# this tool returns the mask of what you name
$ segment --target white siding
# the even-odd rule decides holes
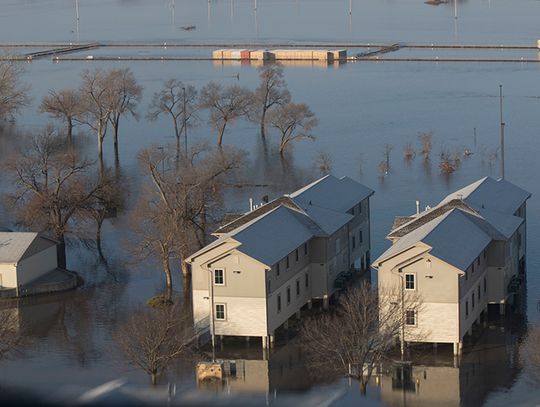
[[[225,297],[219,296],[214,299],[215,304],[226,304],[226,321],[215,320],[215,335],[244,336],[267,336],[266,298],[234,297]]]
[[[30,257],[25,259],[18,263],[17,268],[18,285],[24,285],[29,283],[47,273],[57,268],[57,250],[56,246],[52,246],[42,251],[37,253]]]
[[[16,269],[15,264],[0,264],[1,286],[8,288],[13,288],[17,286]]]

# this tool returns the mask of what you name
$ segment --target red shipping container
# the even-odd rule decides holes
[[[252,51],[248,51],[244,50],[242,51],[241,52],[241,59],[250,59],[250,52]]]

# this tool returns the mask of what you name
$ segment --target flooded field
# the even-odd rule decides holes
[[[109,264],[105,268],[93,250],[79,245],[69,248],[68,267],[80,272],[87,283],[75,292],[23,301],[13,309],[31,333],[23,352],[0,362],[0,386],[5,389],[20,389],[54,401],[72,400],[94,387],[122,377],[128,380],[124,394],[142,399],[168,400],[167,382],[177,386],[171,403],[227,404],[326,405],[419,406],[534,405],[540,396],[523,380],[517,354],[517,343],[530,321],[540,321],[540,236],[540,185],[534,175],[540,168],[540,93],[538,64],[472,63],[449,64],[384,62],[332,65],[311,63],[286,66],[284,74],[294,101],[307,103],[319,119],[315,140],[298,142],[287,159],[295,177],[282,173],[275,134],[269,134],[269,149],[262,148],[257,125],[240,119],[225,134],[224,143],[244,148],[250,154],[246,169],[257,182],[269,184],[267,188],[230,189],[227,193],[226,207],[231,210],[247,210],[249,197],[276,196],[319,176],[314,162],[322,150],[331,156],[334,175],[349,175],[376,191],[371,203],[372,259],[391,244],[385,239],[395,215],[413,214],[417,198],[423,206],[435,204],[448,193],[485,175],[499,177],[499,83],[504,86],[504,120],[506,124],[506,178],[534,194],[528,203],[527,291],[520,296],[526,315],[495,322],[475,332],[461,361],[456,364],[449,348],[425,349],[411,355],[414,366],[407,384],[393,380],[391,369],[372,383],[364,400],[355,382],[310,376],[294,337],[282,336],[269,358],[264,358],[258,344],[226,343],[216,356],[237,362],[237,374],[217,389],[198,386],[192,361],[174,367],[156,390],[151,390],[146,375],[127,365],[118,352],[112,333],[117,323],[163,289],[162,273],[154,262],[136,263],[125,248],[129,220],[125,213],[105,225],[104,248]],[[303,42],[323,41],[517,44],[534,45],[539,35],[537,21],[540,2],[521,0],[513,2],[475,0],[459,1],[457,23],[453,3],[431,6],[419,1],[352,1],[352,15],[347,1],[258,1],[256,13],[253,1],[147,1],[79,0],[80,20],[77,34],[74,1],[49,0],[36,3],[6,0],[0,9],[0,36],[3,42],[79,41],[279,41]],[[171,124],[165,119],[150,123],[144,117],[152,96],[166,79],[175,78],[199,88],[212,80],[224,85],[237,84],[255,89],[259,77],[254,65],[203,61],[177,62],[104,62],[92,61],[53,63],[47,59],[25,64],[24,78],[31,86],[32,103],[18,117],[14,129],[0,133],[0,161],[8,158],[19,143],[16,133],[36,131],[51,120],[36,109],[49,90],[77,86],[84,69],[129,67],[145,90],[139,108],[140,120],[128,119],[121,123],[120,167],[135,200],[140,180],[136,153],[149,145],[167,145],[175,141]],[[86,51],[80,55],[210,55],[211,49],[102,49]],[[403,150],[408,142],[419,151],[419,132],[433,131],[433,154],[427,163],[419,156],[405,161]],[[536,59],[537,51],[451,50],[444,55],[496,58],[502,54]],[[440,175],[438,154],[442,151],[457,152],[461,159],[460,168],[450,176]],[[190,143],[205,140],[213,144],[217,136],[203,118],[201,125],[190,131]],[[85,151],[93,157],[96,152],[95,136],[80,126],[75,130]],[[443,51],[402,49],[387,56],[436,56]],[[385,144],[392,146],[389,173],[382,175],[377,167],[384,157]],[[175,271],[174,282],[178,297],[187,295],[179,271]],[[105,141],[105,162],[113,165],[112,139]],[[0,225],[13,226],[8,210],[0,211]],[[5,174],[0,174],[0,188],[4,192],[10,188]],[[186,32],[182,27],[193,25],[197,28]],[[505,21],[509,15],[515,16],[513,23]],[[462,156],[466,148],[473,154]]]

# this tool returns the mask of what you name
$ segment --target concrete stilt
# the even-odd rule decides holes
[[[453,350],[454,356],[460,356],[462,352],[462,346],[463,346],[462,342],[456,342],[458,343],[453,343]]]
[[[301,318],[301,310],[298,310],[296,313],[296,318],[299,319]]]
[[[251,343],[250,342],[250,336],[246,336],[245,339],[247,344]]]
[[[263,336],[261,337],[262,341],[262,346],[263,350],[266,350],[268,347],[268,338],[267,336]]]
[[[269,337],[270,347],[273,347],[274,343],[274,334],[270,334]]]
[[[329,308],[329,299],[328,295],[324,295],[323,298],[323,309],[328,310]]]
[[[501,303],[499,306],[499,311],[501,316],[504,316],[505,314],[505,305],[506,305],[505,303]]]
[[[312,308],[312,300],[308,300],[307,305],[309,310],[313,309]]]
[[[438,347],[438,343],[433,343],[433,348],[436,350]]]

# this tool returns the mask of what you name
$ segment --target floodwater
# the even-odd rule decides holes
[[[295,101],[308,103],[319,119],[315,141],[298,142],[287,160],[294,174],[283,175],[275,148],[276,140],[270,134],[270,153],[263,153],[255,124],[239,120],[225,134],[225,143],[244,148],[251,154],[247,169],[259,183],[270,183],[268,189],[241,189],[228,192],[226,206],[232,210],[247,209],[248,199],[286,192],[317,176],[314,161],[321,150],[332,156],[334,174],[354,177],[377,191],[372,202],[372,259],[390,244],[384,239],[394,216],[413,213],[417,198],[422,206],[435,204],[448,193],[485,175],[499,176],[499,83],[504,86],[504,120],[506,124],[506,177],[534,194],[528,205],[528,289],[521,297],[525,312],[505,322],[493,322],[475,334],[458,366],[446,347],[411,354],[414,365],[410,382],[393,381],[391,370],[369,388],[364,400],[354,382],[309,376],[294,338],[284,336],[266,361],[256,343],[226,343],[216,356],[242,364],[244,376],[230,379],[220,388],[198,388],[192,362],[175,366],[161,382],[177,386],[172,402],[208,404],[348,405],[360,402],[366,405],[419,406],[534,405],[540,396],[522,377],[516,344],[528,323],[540,320],[538,305],[540,298],[539,184],[534,174],[540,172],[540,89],[538,82],[539,64],[477,63],[399,63],[378,61],[328,65],[308,63],[285,67],[285,78]],[[352,1],[352,15],[347,0],[266,0],[252,1],[79,0],[79,29],[75,17],[75,0],[26,1],[4,0],[0,7],[0,38],[5,42],[90,41],[172,42],[303,41],[374,43],[432,43],[537,44],[540,1],[467,0],[458,2],[456,21],[454,3],[431,6],[418,1]],[[94,387],[122,377],[128,380],[122,396],[165,401],[169,392],[164,386],[150,392],[146,375],[126,364],[113,341],[114,326],[135,308],[160,291],[163,283],[159,267],[151,262],[134,263],[126,249],[126,215],[105,224],[105,250],[109,265],[100,264],[94,251],[80,245],[69,248],[68,266],[82,274],[87,284],[76,291],[50,297],[25,300],[14,310],[31,331],[23,352],[0,362],[0,385],[5,389],[22,390],[53,401],[73,400]],[[144,89],[140,120],[128,119],[121,123],[119,164],[135,199],[139,177],[135,154],[145,146],[175,142],[169,121],[148,122],[143,113],[163,80],[174,77],[199,88],[211,80],[255,88],[258,74],[254,66],[206,61],[174,62],[53,62],[45,59],[26,64],[25,80],[31,83],[33,102],[18,118],[14,131],[0,134],[0,160],[10,155],[18,141],[17,132],[35,131],[50,120],[36,109],[47,90],[75,86],[83,69],[130,67]],[[433,131],[433,155],[427,164],[418,156],[410,161],[403,160],[403,147],[409,142],[418,150],[418,133]],[[463,151],[466,147],[475,154],[462,159],[460,168],[449,177],[439,175],[439,152]],[[190,133],[190,144],[202,140],[215,141],[215,134],[204,122]],[[414,56],[470,56],[475,51],[435,51],[415,49]],[[131,55],[161,52],[153,50],[106,49],[84,54]],[[386,144],[392,145],[390,170],[383,178],[377,170]],[[89,155],[96,152],[91,133],[81,142]],[[107,140],[105,160],[113,164],[111,140]],[[8,212],[0,212],[0,224],[11,225]],[[175,274],[178,296],[183,296],[182,280]],[[0,189],[10,188],[4,174],[0,174]],[[198,55],[210,54],[210,49],[184,51]],[[510,55],[535,57],[536,52],[516,53]],[[184,31],[181,26],[196,25],[196,30]],[[399,50],[397,54],[408,56],[411,50]],[[491,50],[485,55],[496,56],[498,51]]]

